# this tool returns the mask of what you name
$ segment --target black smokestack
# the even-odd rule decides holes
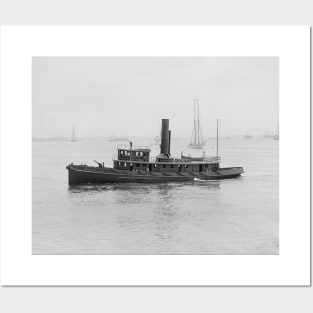
[[[162,119],[162,125],[161,142],[161,149],[160,153],[163,154],[169,154],[169,119]]]

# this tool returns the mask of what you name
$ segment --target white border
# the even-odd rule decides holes
[[[305,26],[113,26],[6,26],[1,29],[1,219],[1,285],[306,285],[310,283],[310,28]],[[32,256],[31,251],[31,56],[279,56],[280,62],[280,255],[274,256],[89,256]],[[17,166],[23,154],[23,166]]]

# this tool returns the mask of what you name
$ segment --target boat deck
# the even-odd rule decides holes
[[[69,171],[69,180],[70,184],[91,183],[103,183],[126,182],[158,182],[181,181],[185,181],[197,179],[204,180],[225,179],[239,176],[244,172],[242,167],[222,168],[216,171],[194,172],[150,172],[142,170],[143,171],[132,171],[118,170],[104,167],[102,168],[83,165],[68,165],[67,168]]]

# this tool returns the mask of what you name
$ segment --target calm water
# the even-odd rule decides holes
[[[93,164],[92,160],[104,161],[106,166],[112,166],[112,154],[116,154],[116,144],[103,139],[88,139],[76,143],[66,142],[33,142],[33,254],[279,254],[279,244],[278,141],[265,138],[242,139],[221,139],[222,166],[242,166],[246,169],[244,176],[236,179],[217,181],[197,181],[185,183],[147,184],[117,184],[97,186],[69,187],[66,166],[69,162]],[[179,156],[182,149],[187,154],[201,155],[201,151],[192,151],[187,149],[188,140],[180,139],[172,142],[172,154]],[[212,139],[205,148],[207,154],[215,154],[215,143]],[[133,144],[149,144],[154,140],[135,139]],[[156,155],[159,149],[152,145],[152,156]]]

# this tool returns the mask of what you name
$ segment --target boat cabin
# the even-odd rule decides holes
[[[155,157],[150,159],[150,148],[146,147],[139,147],[133,146],[131,141],[129,146],[118,146],[117,153],[118,151],[117,158],[113,155],[113,168],[117,170],[133,171],[138,172],[161,172],[164,174],[189,172],[198,172],[215,171],[219,169],[219,158],[205,158],[205,156],[198,158],[186,157],[182,155],[181,158],[173,158],[170,153],[171,135],[171,131],[168,130],[169,126],[169,120],[163,118],[162,123],[162,138],[160,150],[160,154]]]
[[[124,161],[139,161],[148,162],[150,158],[150,154],[151,150],[147,148],[139,148],[135,149],[129,148],[128,149],[122,148],[118,148],[118,153],[117,160]]]
[[[202,158],[196,161],[191,159],[178,158],[173,158],[168,155],[159,155],[155,158],[150,159],[150,154],[151,150],[147,148],[142,147],[132,148],[133,147],[123,148],[119,147],[117,157],[113,156],[113,168],[117,170],[121,170],[141,172],[161,172],[166,173],[173,172],[171,173],[180,172],[202,172],[216,170],[218,169],[218,162],[210,162],[206,159]]]
[[[117,159],[113,156],[113,164],[114,169],[125,170],[134,170],[135,168],[142,169],[140,170],[147,168],[147,163],[149,163],[151,150],[149,148],[143,147],[132,147],[132,143],[129,147],[123,146],[119,146],[117,150],[118,154],[117,155]]]

